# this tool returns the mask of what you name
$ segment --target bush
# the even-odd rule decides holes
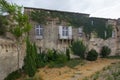
[[[8,75],[4,80],[15,80],[21,77],[22,75],[19,70],[17,70],[13,72]]]
[[[107,57],[111,52],[111,49],[107,46],[103,46],[100,52],[100,56],[103,58]]]
[[[68,48],[67,47],[66,52],[67,60],[70,60],[70,52]]]
[[[71,51],[76,55],[80,56],[80,58],[84,59],[85,57],[86,47],[83,43],[82,41],[76,41],[72,43],[70,47]]]
[[[48,49],[48,50],[45,54],[45,51],[41,52],[43,53],[38,54],[37,61],[40,63],[36,64],[40,67],[44,67],[46,65],[51,66],[49,67],[55,66],[59,64],[64,63],[66,62],[68,58],[67,58],[66,54],[65,54],[61,52],[56,51],[58,50],[52,49]]]
[[[96,50],[93,49],[89,51],[87,55],[87,60],[92,61],[93,61],[97,60],[98,54],[96,51]]]
[[[37,66],[38,68],[43,67],[47,64],[48,59],[46,53],[42,52],[43,53],[38,54],[37,61],[38,61]]]

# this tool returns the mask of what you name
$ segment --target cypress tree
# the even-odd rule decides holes
[[[36,56],[35,51],[36,53],[33,43],[32,45],[27,37],[26,44],[26,56],[24,60],[24,70],[26,74],[28,74],[29,77],[33,77],[34,76],[37,69],[36,66]]]

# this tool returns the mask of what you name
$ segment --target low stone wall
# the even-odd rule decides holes
[[[18,58],[17,54],[18,56],[16,46],[14,42],[12,40],[0,38],[0,80],[2,80],[10,73],[16,70],[17,68]],[[22,67],[23,63],[23,57],[24,59],[23,55],[24,57],[23,50],[20,55],[20,67]]]

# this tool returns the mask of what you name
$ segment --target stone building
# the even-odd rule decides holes
[[[58,18],[54,18],[47,20],[47,24],[46,25],[44,24],[40,24],[30,19],[30,23],[32,23],[33,28],[30,32],[29,34],[31,39],[31,41],[35,42],[39,48],[39,49],[43,48],[41,49],[55,49],[64,51],[73,41],[80,39],[84,39],[85,36],[84,35],[83,28],[82,30],[83,26],[82,25],[77,28],[72,27],[74,26],[67,25],[69,24],[65,21],[63,21],[59,24],[56,24],[60,21],[59,20]],[[71,12],[57,11],[51,10],[41,9],[31,8],[25,7],[25,14],[28,14],[29,15],[32,11],[36,10],[41,11],[39,10],[43,10],[50,13],[51,12],[60,12],[61,14],[64,13],[68,13],[68,15],[71,14],[83,16],[89,18],[89,14],[75,13]]]
[[[89,50],[94,48],[95,49],[99,52],[102,46],[106,45],[111,48],[112,52],[111,55],[120,55],[120,19],[117,20],[113,19],[109,19],[101,18],[105,21],[105,25],[112,25],[113,29],[112,36],[105,40],[98,37],[97,37],[95,33],[93,31],[90,35],[89,33],[89,38],[85,33],[84,31],[85,23],[90,21],[90,25],[93,25],[94,24],[96,20],[94,22],[95,17],[91,18],[90,19],[89,14],[78,13],[61,11],[51,10],[43,9],[31,8],[25,7],[24,9],[24,13],[28,15],[29,15],[29,20],[32,25],[33,29],[29,32],[29,36],[32,42],[35,42],[39,50],[39,51],[44,50],[51,49],[55,49],[65,51],[68,46],[74,41],[79,40],[83,40],[83,41],[88,48]],[[9,38],[5,38],[0,36],[0,80],[2,80],[11,72],[15,70],[17,70],[17,52],[15,42]],[[71,25],[65,20],[64,20],[60,22],[60,19],[58,18],[51,18],[47,17],[47,21],[46,24],[40,24],[39,22],[35,21],[32,20],[30,15],[32,11],[35,11],[33,10],[41,11],[41,10],[46,12],[49,13],[53,12],[57,13],[62,14],[74,15],[80,23],[82,25],[80,25],[76,27],[72,25]],[[21,52],[20,57],[20,67],[22,67],[25,54],[25,45],[23,45],[22,48],[23,51]],[[98,17],[97,20],[101,20],[102,19]],[[83,18],[79,19],[78,19],[79,17],[80,16]],[[82,24],[81,20],[82,22],[83,20],[84,24]],[[103,33],[104,35],[107,33]],[[65,18],[66,16],[62,17]],[[98,23],[101,24],[101,22]],[[10,36],[5,36],[8,37]],[[69,17],[71,17],[70,15]],[[76,24],[78,24],[77,22]],[[91,27],[93,26],[89,26]]]
[[[53,10],[41,9],[37,8],[33,8],[25,7],[24,10],[25,14],[29,15],[30,19],[30,23],[32,24],[33,28],[30,32],[29,34],[31,39],[31,41],[35,42],[39,48],[39,50],[46,49],[55,49],[65,51],[72,42],[76,40],[83,40],[83,41],[87,47],[88,45],[89,50],[93,48],[97,50],[99,52],[101,48],[101,47],[105,45],[110,47],[112,51],[111,55],[114,55],[118,53],[118,35],[119,34],[117,30],[118,25],[118,21],[114,19],[101,18],[89,17],[89,14],[76,13],[72,12],[57,11]],[[68,22],[63,20],[60,24],[56,24],[58,23],[60,19],[58,18],[52,18],[48,19],[46,24],[40,24],[37,22],[33,20],[32,20],[30,15],[32,11],[36,11],[34,10],[38,11],[42,11],[41,10],[48,12],[46,13],[56,12],[60,12],[58,13],[62,14],[64,13],[73,14],[77,16],[85,16],[85,18],[89,19],[91,27],[97,20],[98,22],[97,26],[96,27],[101,27],[99,26],[103,22],[106,22],[104,23],[107,27],[107,25],[111,25],[113,28],[112,34],[110,38],[106,39],[105,40],[94,36],[93,32],[91,33],[89,39],[86,35],[83,30],[83,28],[86,26],[82,25],[76,28],[75,26],[68,25]],[[101,22],[100,20],[102,20],[102,22]],[[105,34],[104,31],[103,34]],[[83,20],[85,19],[80,19]]]

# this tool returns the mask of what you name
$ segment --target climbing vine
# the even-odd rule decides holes
[[[93,32],[96,32],[97,33],[97,37],[104,39],[107,39],[111,37],[112,35],[112,26],[108,25],[107,27],[106,25],[107,19],[97,18],[90,18],[86,15],[81,14],[77,13],[62,12],[58,11],[41,10],[34,10],[33,12],[32,10],[30,17],[31,15],[31,19],[39,23],[40,24],[46,24],[50,18],[51,19],[58,18],[60,23],[62,22],[60,21],[64,21],[68,23],[67,24],[77,28],[78,27],[84,26],[83,28],[84,34],[85,32],[86,37],[89,37],[89,39],[91,35],[89,35]]]
[[[111,37],[112,37],[112,32],[113,30],[112,25],[106,25],[106,24],[108,20],[107,19],[99,18],[91,18],[91,23],[92,31],[95,31],[96,32],[98,37],[103,39],[107,39]]]
[[[86,22],[87,19],[88,21],[88,17],[85,16],[87,15],[82,15],[78,13],[74,13],[64,12],[52,11],[38,10],[34,10],[33,12],[32,10],[30,17],[31,15],[32,20],[33,20],[41,24],[46,24],[47,21],[52,18],[58,18],[61,24],[61,21],[65,21],[70,25],[76,27],[78,27],[83,26]]]

